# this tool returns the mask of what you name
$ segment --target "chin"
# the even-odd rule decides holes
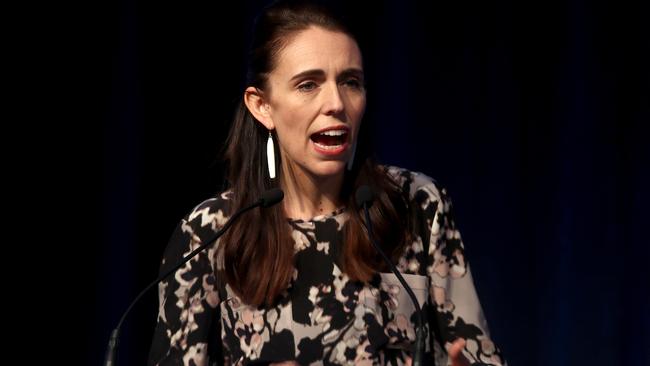
[[[326,177],[335,176],[344,173],[346,168],[346,162],[342,161],[324,161],[316,164],[311,170],[314,175]]]

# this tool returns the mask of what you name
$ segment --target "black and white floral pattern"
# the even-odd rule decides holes
[[[403,288],[392,274],[380,273],[368,284],[351,281],[338,264],[342,241],[342,229],[348,218],[347,211],[341,210],[309,220],[288,220],[294,242],[296,267],[293,280],[284,297],[273,309],[259,309],[242,303],[229,287],[216,285],[215,271],[220,265],[214,256],[219,241],[208,251],[198,255],[159,286],[159,313],[149,360],[149,365],[237,365],[286,361],[292,360],[301,365],[405,365],[414,337],[414,308]],[[422,174],[390,166],[388,171],[408,195],[422,225],[422,232],[413,233],[414,240],[403,253],[397,266],[424,306],[428,330],[427,351],[431,364],[447,365],[449,361],[444,348],[460,336],[467,341],[463,354],[474,364],[504,365],[504,361],[498,348],[489,337],[488,329],[473,283],[460,234],[455,225],[450,200],[445,190],[437,186],[434,180]],[[210,238],[228,219],[229,191],[200,203],[180,223],[173,234],[164,255],[162,272]]]

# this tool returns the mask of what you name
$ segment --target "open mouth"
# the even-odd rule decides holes
[[[322,131],[311,135],[310,138],[318,148],[325,150],[335,150],[340,148],[347,142],[348,138],[348,131],[344,129],[331,129],[333,130]]]

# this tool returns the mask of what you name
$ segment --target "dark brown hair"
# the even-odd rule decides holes
[[[270,208],[252,210],[239,219],[222,238],[217,254],[223,264],[223,270],[217,278],[223,278],[245,303],[257,306],[271,306],[287,287],[292,277],[294,269],[294,244],[282,205],[276,205]],[[384,250],[395,259],[400,254],[404,244],[410,240],[410,223],[406,200],[400,188],[388,175],[385,168],[375,163],[369,156],[364,129],[361,128],[357,143],[356,158],[352,170],[346,171],[340,198],[346,205],[349,218],[343,228],[344,245],[339,259],[343,270],[352,280],[365,282],[370,280],[376,272],[386,269],[371,244],[363,224],[363,214],[356,205],[354,195],[356,188],[362,185],[370,185],[375,192],[376,198],[370,212],[375,234]],[[354,39],[358,39],[331,10],[311,3],[291,1],[276,2],[266,9],[257,20],[253,35],[247,75],[247,85],[265,90],[269,73],[274,69],[278,55],[296,33],[312,26],[316,26],[348,34]],[[228,138],[225,154],[229,187],[232,191],[230,211],[234,211],[258,199],[261,193],[277,184],[279,178],[272,181],[268,178],[265,155],[266,143],[269,133],[249,112],[242,100],[239,104]],[[282,161],[276,158],[279,166]]]

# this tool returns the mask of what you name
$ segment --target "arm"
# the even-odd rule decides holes
[[[452,345],[459,337],[465,344],[460,346],[463,356],[472,364],[505,365],[500,351],[490,338],[488,326],[473,283],[471,271],[465,256],[465,248],[454,220],[451,201],[444,188],[439,190],[432,184],[423,187],[429,197],[430,232],[427,273],[430,279],[430,298],[434,308],[429,312],[433,315],[432,330],[438,340],[452,356],[458,352],[459,344]],[[436,351],[438,364],[452,364],[439,347]]]
[[[219,324],[219,298],[211,259],[216,245],[199,254],[159,284],[159,311],[148,363],[150,365],[207,365],[210,353],[217,350],[208,349],[208,343],[213,348],[219,339],[219,334],[215,330]],[[202,244],[201,218],[190,220],[196,214],[196,209],[179,223],[171,237],[164,254],[160,272],[161,274],[179,262],[185,256]]]

